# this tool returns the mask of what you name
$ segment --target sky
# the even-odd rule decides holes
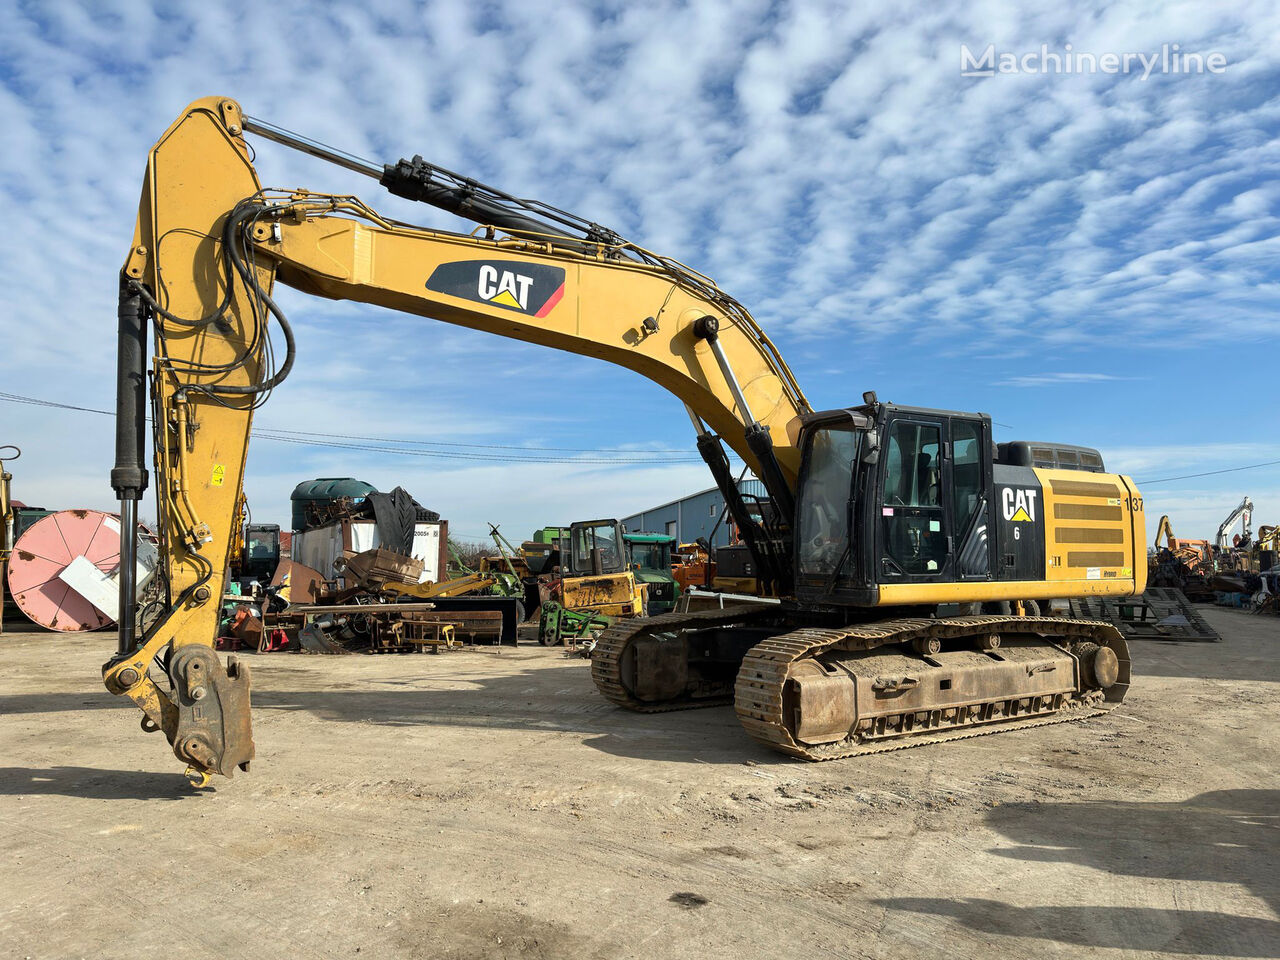
[[[1,171],[7,223],[0,236],[6,283],[0,392],[94,409],[113,408],[116,277],[129,244],[148,147],[190,101],[209,94],[237,98],[247,113],[380,163],[415,154],[510,192],[570,210],[710,276],[745,305],[780,348],[815,409],[851,405],[869,388],[893,402],[991,413],[997,440],[1048,440],[1092,446],[1142,485],[1150,529],[1167,512],[1179,537],[1208,537],[1245,494],[1256,503],[1254,525],[1280,522],[1280,465],[1190,477],[1280,459],[1275,353],[1280,330],[1280,10],[1271,2],[882,3],[622,2],[94,3],[0,1]],[[517,540],[543,525],[627,514],[712,485],[680,402],[637,374],[605,363],[361,305],[327,301],[276,288],[299,339],[297,367],[257,417],[261,427],[388,439],[386,453],[258,439],[251,447],[245,485],[256,520],[288,523],[290,491],[299,480],[354,475],[385,489],[402,484],[464,538],[479,539],[492,521]],[[112,424],[107,416],[0,400],[0,444],[18,444],[13,496],[48,508],[111,507]],[[265,141],[253,143],[263,183],[358,195],[380,212],[433,227],[469,230],[471,225],[388,195],[375,182]],[[1059,68],[1048,54],[1129,55],[1130,72]],[[1155,60],[1165,52],[1220,55],[1221,70],[1173,73]],[[961,75],[990,46],[994,76]]]

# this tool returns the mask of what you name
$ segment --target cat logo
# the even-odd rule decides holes
[[[1039,491],[1031,489],[1017,489],[1005,487],[1002,491],[1002,498],[1003,516],[1006,521],[1019,522],[1035,522],[1036,500]]]
[[[523,310],[527,310],[529,286],[534,282],[532,277],[505,270],[500,272],[496,267],[485,263],[479,270],[477,291],[480,298],[487,301],[517,308]]]
[[[565,285],[565,269],[544,264],[500,260],[496,261],[461,261],[444,263],[437,266],[426,283],[426,289],[459,298],[519,312],[541,318],[547,316],[563,297]]]

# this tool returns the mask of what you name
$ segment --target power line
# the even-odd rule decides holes
[[[517,457],[491,454],[409,449],[303,438],[255,432],[254,436],[261,439],[312,446],[319,446],[395,455],[457,460],[504,463],[618,464],[646,464],[689,463],[701,462],[699,458],[670,458],[656,459],[615,457],[601,458],[575,457]]]
[[[673,464],[702,462],[698,457],[669,456],[684,451],[664,450],[651,451],[617,448],[551,448],[496,444],[476,444],[424,441],[265,428],[253,431],[254,437],[273,441],[395,455],[495,463],[627,464]],[[4,392],[0,392],[1,401],[111,416],[116,415],[111,411],[86,407]],[[452,450],[413,449],[372,445],[390,443],[429,447],[434,445],[481,450],[522,451],[531,455],[521,456]],[[626,454],[630,456],[586,457],[536,456],[544,453],[577,453]],[[328,436],[333,439],[314,439]]]
[[[1155,484],[1236,472],[1280,464],[1280,459],[1264,462],[1187,475],[1150,480],[1135,481],[1143,486],[1149,486]]]
[[[49,407],[114,416],[112,412],[98,409],[83,407],[51,401],[0,392],[0,400],[11,402]]]

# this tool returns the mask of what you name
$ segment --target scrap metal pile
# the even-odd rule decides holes
[[[1131,601],[1073,601],[1073,610],[1089,610],[1123,627],[1129,637],[1161,634],[1176,639],[1217,639],[1206,634],[1189,603],[1209,603],[1251,610],[1255,613],[1280,613],[1280,567],[1277,563],[1277,553],[1280,548],[1280,526],[1260,525],[1256,541],[1252,529],[1253,501],[1246,495],[1221,523],[1214,540],[1175,538],[1168,515],[1161,518],[1149,562],[1148,591]],[[1232,535],[1231,528],[1239,522],[1241,531]]]
[[[424,566],[422,560],[379,547],[352,555],[341,555],[334,564],[335,575],[329,579],[298,561],[282,561],[273,584],[252,599],[229,596],[219,648],[322,653],[347,652],[415,652],[468,642],[515,643],[516,628],[523,614],[520,598],[484,593],[484,582],[473,580],[474,591],[449,589],[451,582],[418,581]],[[428,600],[436,590],[442,595]]]
[[[414,652],[456,645],[463,641],[515,643],[516,626],[523,617],[523,583],[509,574],[478,574],[458,562],[449,545],[447,522],[436,511],[425,508],[400,486],[386,494],[353,478],[328,478],[299,484],[294,493],[291,556],[280,560],[268,585],[255,582],[232,583],[226,596],[218,646],[227,650],[314,652]]]

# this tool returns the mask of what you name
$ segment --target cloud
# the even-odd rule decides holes
[[[1155,479],[1173,474],[1193,473],[1242,467],[1251,464],[1280,460],[1280,443],[1246,441],[1229,443],[1215,442],[1150,445],[1104,446],[1102,450],[1108,467],[1146,479]],[[1246,482],[1251,478],[1242,472],[1235,476],[1235,482]]]
[[[1117,376],[1094,372],[1059,372],[1040,374],[1015,376],[999,382],[1003,385],[1021,387],[1035,387],[1068,384],[1078,384],[1130,380],[1135,378]]]
[[[1275,99],[1280,13],[1272,3],[1160,4],[1153,10],[1099,0],[1012,12],[1005,4],[942,2],[921,11],[842,2],[587,4],[433,2],[149,4],[121,1],[14,5],[0,40],[0,112],[7,134],[0,165],[7,228],[0,236],[8,288],[2,373],[8,391],[106,407],[114,388],[114,281],[129,240],[147,148],[191,98],[232,95],[251,113],[378,162],[415,154],[516,193],[572,210],[704,271],[749,306],[766,329],[793,362],[817,406],[835,407],[862,392],[855,373],[936,393],[981,367],[987,355],[1004,359],[981,386],[1106,385],[1150,420],[1167,411],[1117,374],[1016,374],[1014,362],[1071,371],[1098,366],[1093,350],[1225,357],[1237,342],[1273,343],[1280,330],[1276,248],[1280,240],[1280,100]],[[299,367],[259,416],[264,425],[399,437],[562,446],[693,448],[681,405],[644,379],[600,362],[392,313],[280,291],[300,338]],[[618,514],[707,485],[698,468],[480,472],[439,463],[411,472],[404,463],[255,444],[248,475],[279,518],[281,491],[318,470],[418,478],[424,498],[467,525],[563,521],[551,509]],[[959,44],[1030,50],[1070,39],[1077,50],[1154,50],[1167,41],[1228,56],[1227,73],[1210,77],[958,77]],[[104,496],[111,437],[61,413],[5,411],[4,428],[28,449],[26,482],[40,482],[46,502],[82,505]],[[389,216],[456,230],[456,218],[386,195],[373,181],[260,141],[256,161],[266,183],[361,195]],[[1020,417],[1038,432],[1061,414],[1028,396]],[[1080,433],[1109,430],[1097,416]]]
[[[1220,525],[1240,503],[1243,495],[1226,494],[1218,489],[1192,488],[1173,491],[1144,490],[1148,545],[1154,540],[1156,526],[1162,514],[1171,516],[1175,537],[1191,539],[1207,539],[1213,541]],[[1275,522],[1275,518],[1280,515],[1280,486],[1275,486],[1273,476],[1266,485],[1242,485],[1254,503],[1252,528],[1255,538],[1261,525]],[[1242,529],[1241,521],[1237,520],[1230,529],[1229,535],[1240,533]]]
[[[1275,523],[1280,514],[1280,443],[1247,441],[1114,446],[1103,446],[1102,451],[1107,469],[1134,477],[1144,498],[1148,540],[1152,539],[1160,516],[1167,513],[1172,519],[1176,536],[1190,538],[1212,538],[1223,520],[1247,494],[1254,502],[1254,529],[1265,523]],[[1254,464],[1269,464],[1249,469],[1234,469]]]

